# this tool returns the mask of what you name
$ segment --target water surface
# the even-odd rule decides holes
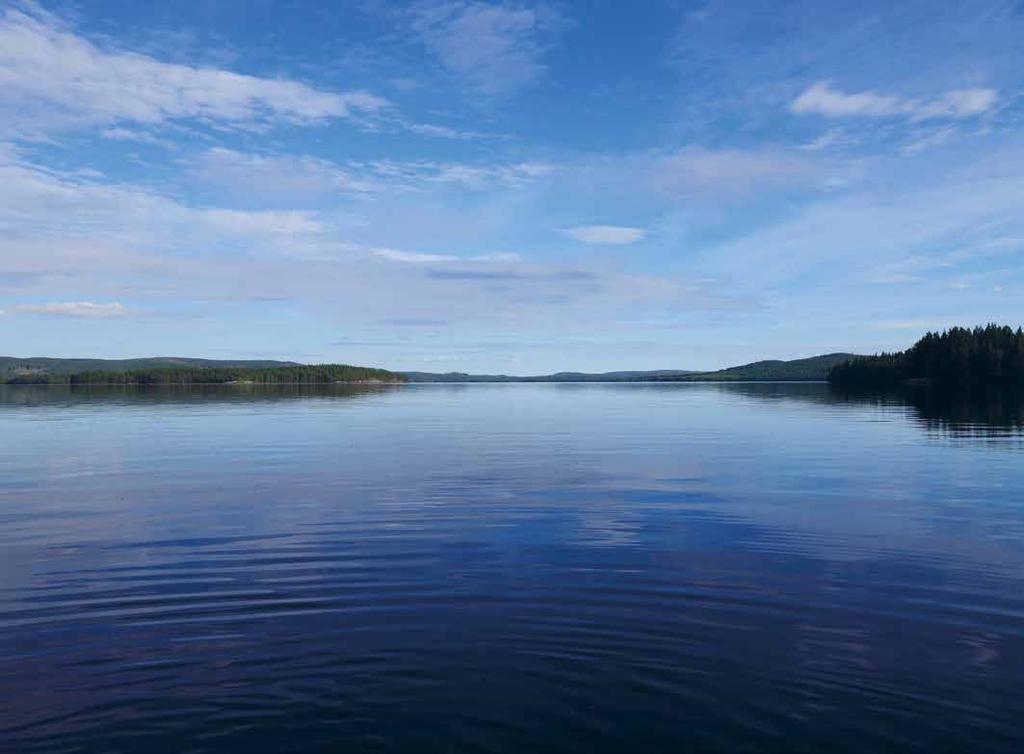
[[[15,752],[735,752],[1024,752],[1024,411],[1016,398],[948,405],[929,398],[842,398],[823,385],[561,385],[431,385],[370,389],[216,388],[181,390],[0,388],[0,749]]]

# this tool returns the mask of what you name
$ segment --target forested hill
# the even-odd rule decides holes
[[[881,388],[910,383],[930,384],[939,387],[954,387],[1015,384],[1024,384],[1024,330],[991,324],[985,327],[966,328],[958,327],[939,333],[929,332],[908,350],[854,359],[835,366],[830,372],[829,379],[833,384],[849,388]]]
[[[822,381],[827,379],[830,369],[837,364],[843,363],[858,357],[848,353],[834,353],[807,358],[787,361],[767,360],[721,370],[685,375],[677,378],[665,377],[650,377],[655,381]]]
[[[126,385],[149,385],[270,384],[292,384],[307,385],[345,383],[384,383],[405,382],[404,376],[387,370],[335,364],[320,365],[304,365],[257,368],[233,367],[183,368],[165,368],[112,371],[103,370],[76,372],[68,374],[48,374],[36,372],[24,372],[7,380],[8,384]]]
[[[172,357],[158,357],[115,360],[111,359],[87,359],[34,357],[28,358],[0,357],[0,382],[16,376],[28,374],[63,375],[91,371],[127,371],[171,368],[175,369],[224,368],[265,368],[289,366],[298,366],[297,362],[270,360],[219,360]]]
[[[166,357],[121,360],[0,357],[0,382],[86,384],[190,384],[236,382],[280,383],[289,382],[303,383],[361,381],[444,383],[473,382],[669,382],[728,381],[824,381],[834,365],[860,358],[850,354],[836,353],[791,361],[769,360],[708,372],[684,370],[617,371],[600,373],[562,372],[547,375],[521,376],[455,373],[396,372],[343,365],[324,365],[315,367],[284,361],[227,361]],[[342,372],[329,370],[355,370]]]

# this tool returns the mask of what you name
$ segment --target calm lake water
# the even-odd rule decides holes
[[[0,388],[0,750],[15,752],[964,752],[1024,752],[1024,408],[1015,397],[950,407],[931,399],[842,399],[823,385],[562,385],[429,385],[367,390],[223,388],[145,391]]]

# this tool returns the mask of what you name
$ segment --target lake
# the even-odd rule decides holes
[[[0,750],[15,752],[1024,752],[1024,409],[1016,396],[948,406],[931,397],[842,397],[819,384],[497,384],[305,389],[229,387],[155,390],[0,387]]]

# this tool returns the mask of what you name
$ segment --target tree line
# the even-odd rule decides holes
[[[990,324],[984,327],[967,328],[955,327],[940,333],[929,332],[908,350],[853,359],[834,366],[829,373],[829,382],[844,387],[880,388],[909,383],[922,383],[942,387],[956,387],[1010,384],[1024,384],[1024,330]]]
[[[293,384],[308,385],[350,382],[405,382],[404,376],[389,370],[334,364],[264,368],[161,368],[121,371],[87,371],[54,375],[42,373],[21,374],[8,380],[8,384],[124,385],[183,385],[244,383],[249,384]]]

